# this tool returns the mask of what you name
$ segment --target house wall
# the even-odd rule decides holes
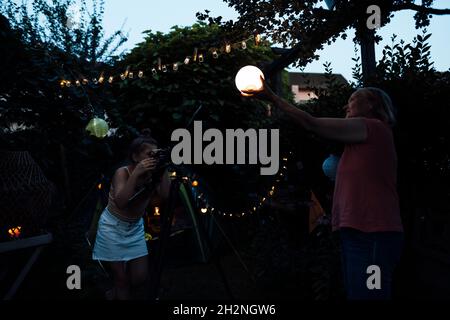
[[[301,103],[317,97],[312,90],[308,89],[299,88],[299,86],[297,85],[293,85],[292,84],[291,89],[294,95],[294,99],[297,103]]]

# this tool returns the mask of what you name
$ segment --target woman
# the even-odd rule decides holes
[[[152,179],[161,179],[152,175],[158,163],[155,153],[157,149],[157,142],[147,134],[135,139],[130,146],[129,155],[130,165],[119,168],[115,173],[110,188],[108,204],[99,219],[97,234],[93,254],[93,259],[109,262],[113,274],[114,288],[107,293],[109,299],[130,299],[132,290],[141,287],[148,278],[148,255],[143,222],[143,215],[147,206],[156,193],[160,194],[163,199],[167,198],[169,187],[169,180],[167,174],[164,174],[161,183],[155,188],[144,187],[151,184]]]
[[[333,230],[339,230],[341,239],[342,262],[346,294],[349,299],[387,299],[391,297],[391,286],[393,270],[400,257],[403,239],[403,231],[396,188],[397,160],[391,127],[395,121],[391,98],[379,88],[362,88],[353,93],[345,106],[346,118],[317,118],[297,108],[273,93],[271,89],[264,83],[263,92],[244,91],[244,93],[267,99],[283,111],[300,126],[325,138],[343,142],[345,149],[338,167],[334,194],[333,198],[332,221]],[[376,267],[379,267],[380,274],[378,278]]]

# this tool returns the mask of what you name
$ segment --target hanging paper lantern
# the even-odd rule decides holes
[[[92,135],[93,135],[98,138],[103,138],[107,135],[109,128],[109,127],[106,121],[102,119],[98,118],[92,118],[86,127],[86,130]]]
[[[339,163],[340,157],[337,156],[333,154],[331,154],[323,163],[322,168],[324,173],[330,180],[335,181],[336,177],[337,168]]]
[[[249,65],[244,67],[239,70],[235,78],[235,82],[236,86],[240,92],[244,95],[249,95],[242,92],[247,90],[256,91],[263,91],[263,83],[261,77],[264,79],[264,75],[260,69],[254,66]]]

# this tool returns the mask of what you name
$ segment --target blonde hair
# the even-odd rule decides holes
[[[395,111],[392,101],[388,94],[384,90],[374,87],[365,87],[360,89],[369,94],[366,95],[366,96],[373,107],[373,111],[375,115],[381,120],[389,124],[391,127],[395,125],[396,122]]]

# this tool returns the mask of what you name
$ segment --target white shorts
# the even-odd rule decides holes
[[[96,238],[92,256],[94,260],[109,261],[127,261],[148,255],[148,251],[145,236],[143,218],[142,218],[135,222],[128,222],[121,220],[109,212],[108,208],[105,208],[99,219]]]

